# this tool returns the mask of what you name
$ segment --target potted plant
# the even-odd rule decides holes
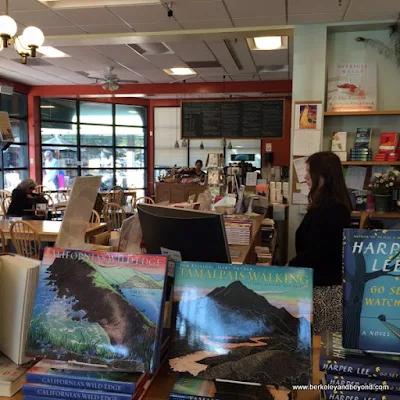
[[[392,190],[396,180],[400,174],[398,170],[391,168],[387,172],[383,173],[375,173],[371,178],[371,185],[375,200],[375,212],[386,212],[390,211],[390,207],[392,195]]]

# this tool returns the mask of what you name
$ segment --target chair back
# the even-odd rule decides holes
[[[104,207],[103,212],[104,220],[107,224],[107,228],[109,231],[114,230],[120,229],[122,225],[122,223],[126,218],[126,214],[122,206],[118,204],[114,203],[107,203]]]
[[[12,198],[9,196],[5,197],[1,200],[1,207],[2,215],[5,217],[7,214],[9,207],[11,203]]]
[[[366,212],[362,212],[361,214],[359,228],[362,229],[368,229],[368,225],[370,220],[370,214]]]
[[[152,198],[147,196],[143,196],[136,199],[135,200],[133,208],[136,210],[137,206],[137,204],[141,203],[150,204],[155,204],[155,202]]]
[[[113,186],[109,191],[106,196],[106,202],[109,203],[115,203],[121,205],[123,204],[124,198],[124,189],[120,186]]]
[[[51,195],[51,189],[44,185],[37,185],[35,189],[35,193],[43,195],[43,194],[47,194]]]
[[[54,202],[50,194],[46,193],[45,193],[41,196],[47,200],[47,203],[49,207],[53,207],[54,206]]]
[[[3,252],[3,253],[8,251],[8,245],[5,238],[3,230],[0,229],[0,237],[1,245],[1,249],[0,251]]]
[[[40,259],[41,240],[39,232],[27,221],[20,220],[12,223],[10,227],[10,233],[12,242],[16,250],[17,254],[29,258]]]
[[[93,209],[91,213],[91,215],[89,221],[89,222],[93,223],[100,224],[101,221],[99,213],[95,210]]]

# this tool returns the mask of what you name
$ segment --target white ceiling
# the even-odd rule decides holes
[[[57,85],[90,84],[94,82],[86,76],[102,76],[111,65],[121,79],[137,81],[141,83],[170,83],[184,79],[191,82],[205,82],[264,80],[282,80],[291,78],[291,55],[292,41],[289,37],[289,49],[270,51],[251,51],[245,39],[265,32],[265,28],[273,26],[283,28],[287,25],[314,23],[384,20],[395,20],[398,14],[398,0],[342,0],[342,6],[335,0],[172,0],[173,18],[167,16],[168,3],[154,0],[152,5],[143,0],[123,0],[117,6],[118,0],[103,0],[100,4],[114,4],[110,6],[99,6],[72,8],[57,8],[57,1],[45,4],[35,0],[10,0],[10,14],[18,23],[20,33],[27,25],[35,25],[41,28],[47,37],[47,43],[57,42],[57,48],[68,54],[68,58],[46,58],[28,59],[28,65],[22,65],[16,52],[12,49],[5,49],[0,52],[0,76],[32,85]],[[151,42],[146,32],[158,32],[155,42],[166,45],[166,54],[149,54],[127,45],[134,43],[140,44],[143,38]],[[191,66],[195,62],[212,63],[194,68],[197,73],[196,77],[173,77],[164,72],[166,68]],[[260,74],[260,69],[279,65],[283,68]],[[189,39],[190,30],[207,30]],[[87,38],[95,38],[90,34],[96,34],[96,44],[88,44]],[[253,29],[251,36],[244,35],[243,28]],[[117,34],[125,35],[126,41],[116,41]],[[221,30],[229,30],[222,38]],[[80,35],[74,39],[68,35]],[[62,0],[63,4],[73,0]],[[87,4],[87,0],[82,0],[81,4]]]

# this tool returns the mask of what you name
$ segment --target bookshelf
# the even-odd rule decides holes
[[[385,161],[381,162],[377,161],[342,161],[342,165],[345,166],[400,166],[400,161],[393,161],[395,162]]]
[[[398,212],[370,212],[368,213],[371,219],[372,218],[378,218],[387,219],[395,219],[400,218],[400,213]],[[361,217],[362,212],[360,211],[352,211],[351,216],[352,217]]]
[[[341,112],[331,112],[333,111],[328,112],[324,112],[324,116],[326,117],[341,116],[382,116],[382,115],[386,116],[391,115],[400,116],[400,110],[396,110],[392,111],[361,111]]]

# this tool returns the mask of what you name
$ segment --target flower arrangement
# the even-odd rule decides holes
[[[390,195],[393,188],[395,182],[400,175],[400,171],[392,168],[387,171],[388,172],[382,173],[375,173],[371,178],[371,182],[370,186],[374,194],[379,195]]]

